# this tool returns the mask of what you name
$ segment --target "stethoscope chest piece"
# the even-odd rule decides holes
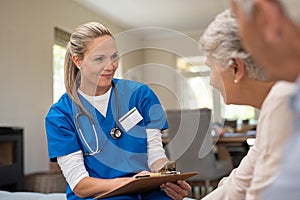
[[[122,135],[122,133],[120,129],[116,127],[114,128],[112,128],[110,132],[111,137],[116,140],[117,139],[119,139]]]

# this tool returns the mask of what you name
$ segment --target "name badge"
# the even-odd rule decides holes
[[[128,131],[143,119],[143,118],[136,108],[135,106],[133,109],[132,109],[122,117],[120,118],[119,122],[125,130],[126,132]]]

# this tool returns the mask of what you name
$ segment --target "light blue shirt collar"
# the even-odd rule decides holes
[[[297,87],[296,88],[295,92],[291,97],[291,107],[293,111],[294,111],[297,116],[300,116],[300,75],[299,75],[296,82]]]

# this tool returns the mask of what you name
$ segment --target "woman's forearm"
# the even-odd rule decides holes
[[[96,195],[107,192],[117,187],[127,183],[134,178],[131,177],[127,178],[128,177],[123,178],[107,179],[103,179],[90,177],[86,177],[79,181],[79,182],[75,187],[73,190],[76,195],[81,198],[93,197]]]

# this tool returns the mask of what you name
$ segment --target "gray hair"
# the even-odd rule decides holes
[[[247,76],[252,79],[261,80],[265,80],[266,78],[263,68],[259,67],[257,64],[245,49],[242,44],[241,38],[239,37],[237,20],[229,9],[227,9],[216,16],[215,20],[211,23],[209,25],[201,37],[199,43],[201,48],[205,54],[215,60],[217,64],[221,67],[229,67],[232,63],[232,59],[236,58],[241,60],[244,64],[247,72]]]
[[[254,6],[254,0],[234,0],[237,5],[242,9],[246,16],[246,17],[251,18],[253,14]]]
[[[292,21],[296,25],[300,28],[300,11],[299,7],[300,5],[300,1],[298,0],[277,0],[277,2],[284,12]],[[237,4],[244,12],[247,17],[251,18],[253,14],[254,6],[254,0],[234,0]]]
[[[286,14],[293,22],[296,26],[297,25],[299,29],[300,27],[300,9],[299,11],[300,1],[298,0],[277,0],[278,2],[281,6],[283,10]]]

